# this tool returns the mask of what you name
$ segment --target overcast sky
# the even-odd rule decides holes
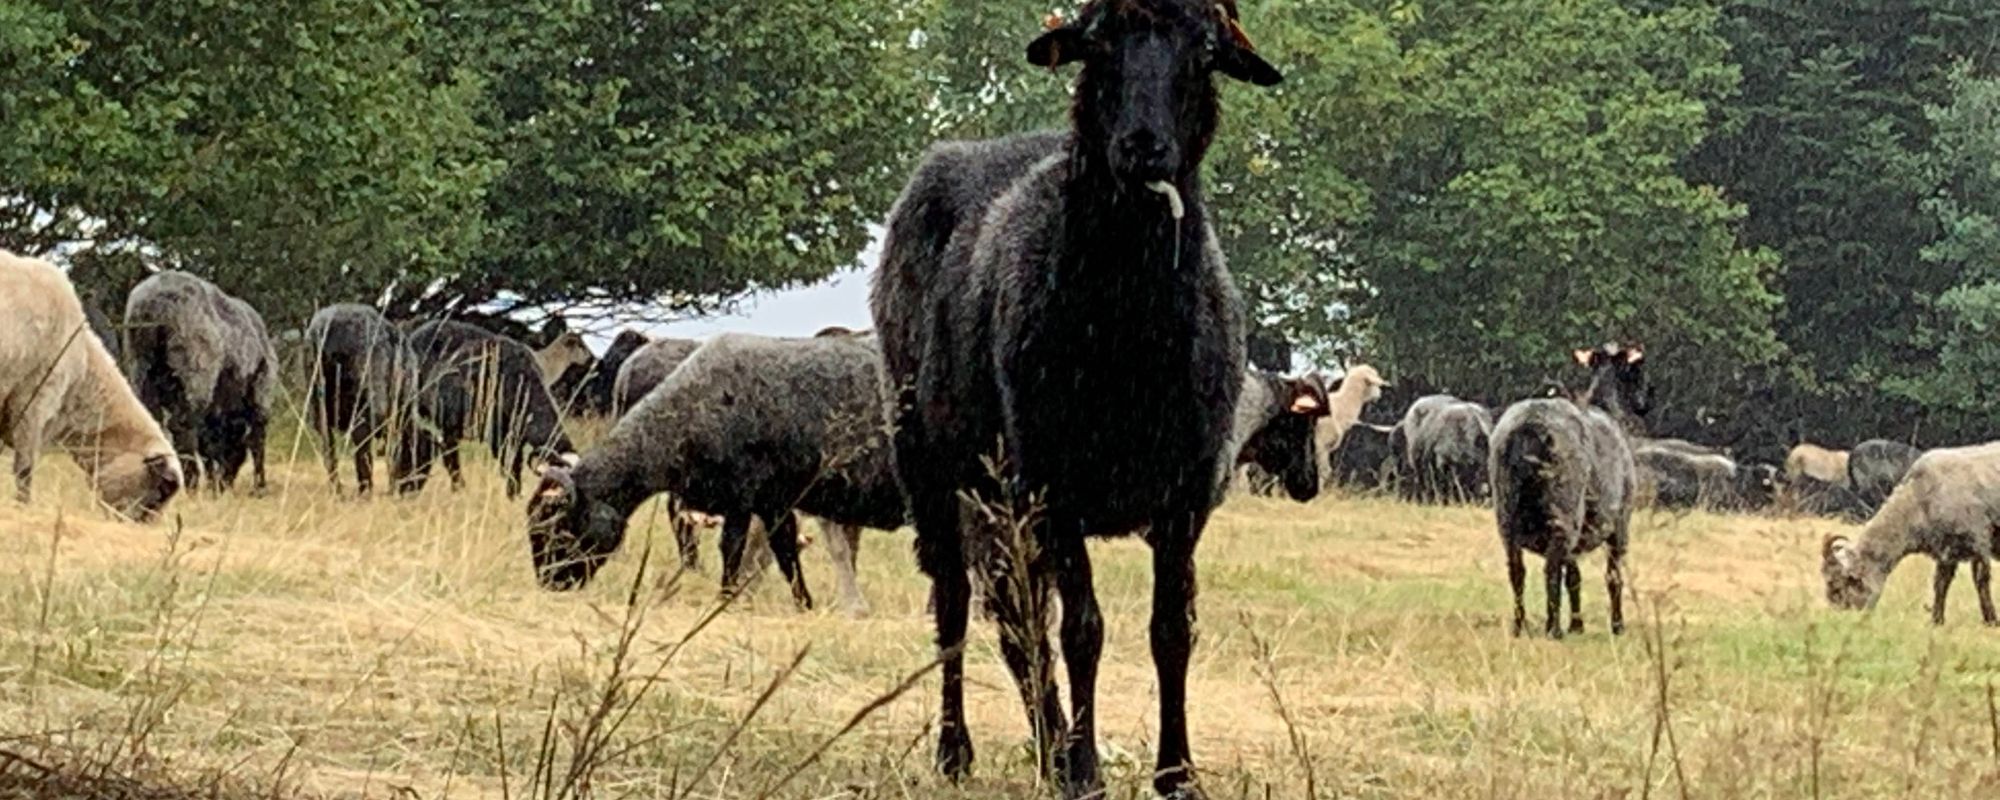
[[[878,243],[873,242],[858,256],[856,265],[841,271],[818,283],[787,290],[756,294],[744,299],[735,313],[640,327],[651,335],[687,338],[705,338],[721,332],[742,332],[773,336],[809,336],[828,326],[839,325],[858,330],[872,327],[867,301],[869,286],[877,259]],[[591,342],[600,352],[606,344],[605,340]]]

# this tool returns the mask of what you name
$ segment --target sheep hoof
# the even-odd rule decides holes
[[[1622,621],[1614,621],[1609,628],[1611,632],[1614,636],[1624,634],[1625,626]]]
[[[1164,776],[1155,781],[1155,790],[1166,800],[1207,800],[1207,795],[1192,778],[1182,775]]]
[[[968,734],[961,728],[947,726],[940,731],[937,755],[937,768],[940,774],[955,783],[960,782],[969,776],[974,755],[973,747]]]
[[[1547,634],[1550,639],[1559,641],[1565,638],[1565,632],[1561,625],[1550,625],[1547,629]]]
[[[1584,622],[1579,619],[1571,620],[1568,631],[1572,634],[1581,634],[1585,632]]]

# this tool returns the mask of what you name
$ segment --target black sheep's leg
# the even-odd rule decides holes
[[[670,526],[673,531],[682,567],[686,571],[698,571],[700,566],[698,530],[677,498],[670,496],[666,502],[666,511]]]
[[[938,771],[955,782],[969,775],[974,753],[963,706],[964,659],[963,648],[968,624],[971,589],[967,571],[958,499],[952,490],[918,485],[910,491],[913,517],[917,533],[916,547],[918,564],[932,582],[930,603],[936,630],[936,642],[940,654],[941,706],[936,762]]]
[[[770,550],[790,588],[795,603],[800,610],[811,610],[814,604],[799,562],[797,515],[788,510],[772,515],[763,516]]]
[[[724,597],[732,596],[740,589],[742,563],[753,515],[738,512],[725,515],[720,542],[722,561],[721,592]]]
[[[1103,642],[1103,622],[1095,593],[1089,554],[1082,535],[1058,534],[1050,545],[1055,551],[1057,583],[1062,605],[1061,639],[1071,694],[1071,724],[1063,755],[1063,792],[1067,798],[1101,797],[1103,791],[1095,735],[1095,703],[1096,685]]]
[[[1513,596],[1513,613],[1512,634],[1517,637],[1524,635],[1526,624],[1524,601],[1526,567],[1522,548],[1510,540],[1506,546],[1508,576]]]
[[[268,492],[268,483],[266,467],[267,422],[260,416],[252,421],[246,441],[253,467],[253,495],[261,496]]]
[[[1020,543],[1001,540],[1012,536],[1006,525],[990,526],[985,534],[994,544],[993,561],[986,563],[987,607],[995,620],[1002,657],[1020,693],[1036,749],[1041,774],[1055,779],[1060,743],[1068,728],[1054,679],[1054,653],[1047,636],[1050,589],[1043,553],[1028,554],[1020,552]]]
[[[1564,639],[1565,631],[1560,623],[1564,584],[1568,571],[1570,562],[1569,553],[1563,550],[1561,543],[1554,543],[1550,548],[1544,559],[1545,585],[1545,595],[1547,602],[1547,614],[1546,625],[1547,635],[1553,639]]]
[[[454,440],[444,445],[442,459],[450,479],[451,487],[454,491],[463,490],[465,483],[460,451],[460,443]]]
[[[1945,610],[1949,589],[1955,578],[1958,566],[1957,560],[1948,558],[1940,558],[1937,562],[1934,574],[1934,598],[1932,610],[1932,621],[1934,625],[1943,625],[1945,621]]]
[[[1160,691],[1160,728],[1154,785],[1159,794],[1174,800],[1199,800],[1207,795],[1199,787],[1192,760],[1187,729],[1187,672],[1195,640],[1197,578],[1194,558],[1198,540],[1208,518],[1206,501],[1179,511],[1168,511],[1153,521],[1152,536],[1154,582],[1150,626],[1150,643]]]
[[[367,495],[372,491],[373,481],[373,433],[368,427],[364,426],[353,431],[350,436],[354,447],[354,461],[356,472],[358,494]]]
[[[1623,616],[1623,582],[1622,565],[1626,550],[1626,536],[1622,533],[1614,537],[1607,543],[1607,567],[1606,578],[1610,616],[1610,630],[1613,635],[1622,635],[1625,627]]]
[[[1565,580],[1570,602],[1570,614],[1569,633],[1584,633],[1584,624],[1581,612],[1580,603],[1581,571],[1578,564],[1574,559],[1566,563]]]
[[[1996,612],[1990,589],[1990,564],[1987,558],[1976,556],[1972,559],[1972,577],[1978,597],[1984,624],[1988,626],[2000,625],[2000,616],[1996,616]]]

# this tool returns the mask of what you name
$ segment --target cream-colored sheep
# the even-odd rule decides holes
[[[1317,423],[1315,451],[1319,462],[1319,470],[1322,480],[1331,480],[1330,455],[1338,446],[1346,431],[1359,420],[1367,404],[1381,398],[1383,388],[1390,386],[1372,366],[1361,365],[1350,368],[1341,381],[1339,388],[1329,395],[1329,413]]]
[[[81,303],[66,276],[51,264],[0,250],[0,443],[13,449],[17,492],[24,503],[31,494],[32,472],[41,450],[52,445],[65,449],[90,476],[100,498],[117,512],[136,519],[152,518],[180,489],[183,476],[173,449],[158,423],[139,402],[98,336],[89,329]]]
[[[1794,447],[1788,454],[1785,464],[1785,473],[1788,478],[1803,476],[1842,486],[1849,485],[1848,467],[1849,451],[1838,451],[1807,443],[1803,443]]]
[[[535,359],[545,385],[553,387],[571,367],[589,368],[596,359],[580,334],[573,331],[563,333],[547,346],[535,352]]]
[[[1919,458],[1855,543],[1844,536],[1829,536],[1824,543],[1822,568],[1829,602],[1840,609],[1872,608],[1879,598],[1890,572],[1906,557],[1918,553],[1929,555],[1937,562],[1932,613],[1934,623],[1943,623],[1946,596],[1960,561],[1970,561],[1983,617],[1988,625],[2000,624],[1989,592],[1990,564],[1996,548],[1996,531],[2000,531],[2000,442],[1970,447],[1933,450]]]

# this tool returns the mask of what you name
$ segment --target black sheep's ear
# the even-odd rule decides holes
[[[1216,19],[1222,30],[1217,44],[1216,70],[1234,79],[1265,87],[1274,86],[1282,82],[1283,76],[1276,68],[1257,54],[1251,40],[1242,28],[1231,8],[1219,3],[1216,8]]]
[[[1034,65],[1052,69],[1081,59],[1085,55],[1087,45],[1083,29],[1074,24],[1051,27],[1029,44],[1026,51],[1028,61]]]

